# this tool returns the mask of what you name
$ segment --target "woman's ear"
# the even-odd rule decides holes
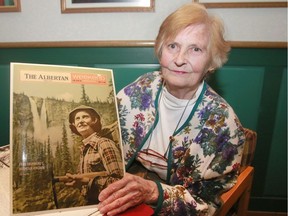
[[[95,125],[98,121],[98,119],[96,117],[93,121],[92,119],[92,124]]]
[[[214,72],[215,68],[211,66],[209,69],[208,67],[208,69],[204,74],[203,79],[206,79],[210,74]]]
[[[215,68],[211,66],[208,70],[207,73],[210,73],[214,71],[215,69]]]

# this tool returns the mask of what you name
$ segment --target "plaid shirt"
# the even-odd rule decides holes
[[[87,190],[84,193],[89,202],[93,203],[93,204],[98,202],[98,196],[101,191],[111,183],[123,177],[124,173],[124,167],[120,149],[112,140],[99,136],[95,133],[89,137],[83,140],[84,146],[82,149],[80,156],[79,172],[82,174],[85,173],[98,172],[105,171],[108,173],[107,176],[97,176],[90,180]]]

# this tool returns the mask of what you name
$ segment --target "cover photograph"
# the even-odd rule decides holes
[[[123,177],[124,169],[119,121],[118,117],[113,74],[113,70],[83,67],[37,64],[11,63],[10,86],[11,90],[10,105],[10,120],[11,176],[10,180],[11,194],[11,215],[25,214],[32,215],[38,214],[76,209],[96,207],[99,202],[98,195],[107,186]]]

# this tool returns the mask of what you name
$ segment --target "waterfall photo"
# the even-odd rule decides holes
[[[25,213],[31,215],[41,212],[50,211],[63,211],[73,208],[89,208],[99,203],[97,194],[109,184],[123,177],[124,169],[120,131],[113,75],[113,71],[108,69],[37,64],[11,63],[10,88],[10,104],[11,108],[10,119],[11,176],[11,214],[15,215]],[[104,154],[109,150],[109,155]]]

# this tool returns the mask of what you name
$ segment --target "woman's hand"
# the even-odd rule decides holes
[[[103,214],[112,215],[116,215],[126,210],[131,207],[138,205],[142,203],[152,204],[157,202],[159,194],[157,186],[155,182],[148,180],[143,179],[143,178],[126,173],[122,179],[111,184],[105,189],[101,192],[98,198],[100,202],[98,207],[99,211]]]
[[[85,184],[87,185],[89,182],[89,178],[87,178],[84,176],[80,174],[74,174],[66,173],[66,176],[64,177],[68,178],[65,181],[65,185],[75,187],[80,187]]]

